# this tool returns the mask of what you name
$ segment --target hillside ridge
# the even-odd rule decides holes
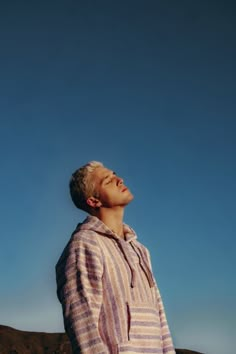
[[[8,326],[0,325],[0,354],[72,354],[70,343],[68,337],[65,332],[54,332],[56,333],[43,332],[27,331],[18,329]],[[204,354],[195,351],[184,349],[176,348],[176,354]]]

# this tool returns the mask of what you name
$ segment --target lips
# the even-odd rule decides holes
[[[122,192],[124,192],[129,188],[126,187],[125,186],[122,190]]]

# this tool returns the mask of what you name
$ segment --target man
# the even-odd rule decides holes
[[[129,189],[125,186],[123,180],[100,162],[92,161],[78,169],[72,176],[70,183],[70,191],[73,202],[79,208],[89,214],[82,224],[78,225],[62,254],[56,266],[57,284],[57,294],[63,309],[64,325],[72,345],[73,353],[92,354],[103,354],[166,353],[171,354],[175,353],[165,314],[163,304],[151,270],[149,252],[143,245],[138,242],[135,232],[127,225],[123,223],[124,209],[132,201],[133,196]]]

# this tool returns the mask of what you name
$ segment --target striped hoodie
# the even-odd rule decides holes
[[[136,234],[128,225],[124,224],[125,239],[120,238],[95,216],[88,216],[83,223],[79,224],[70,239],[56,265],[57,293],[58,298],[62,305],[65,329],[71,342],[73,353],[90,354],[128,354],[143,353],[174,354],[175,352],[167,322],[161,297],[152,273],[149,252],[142,244],[138,242]]]

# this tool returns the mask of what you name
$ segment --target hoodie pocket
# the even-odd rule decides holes
[[[160,353],[162,349],[161,329],[159,315],[158,311],[154,307],[149,304],[145,303],[138,303],[133,304],[127,304],[128,312],[128,342],[120,344],[118,352],[126,354],[135,353],[142,353],[146,352],[153,353]]]

